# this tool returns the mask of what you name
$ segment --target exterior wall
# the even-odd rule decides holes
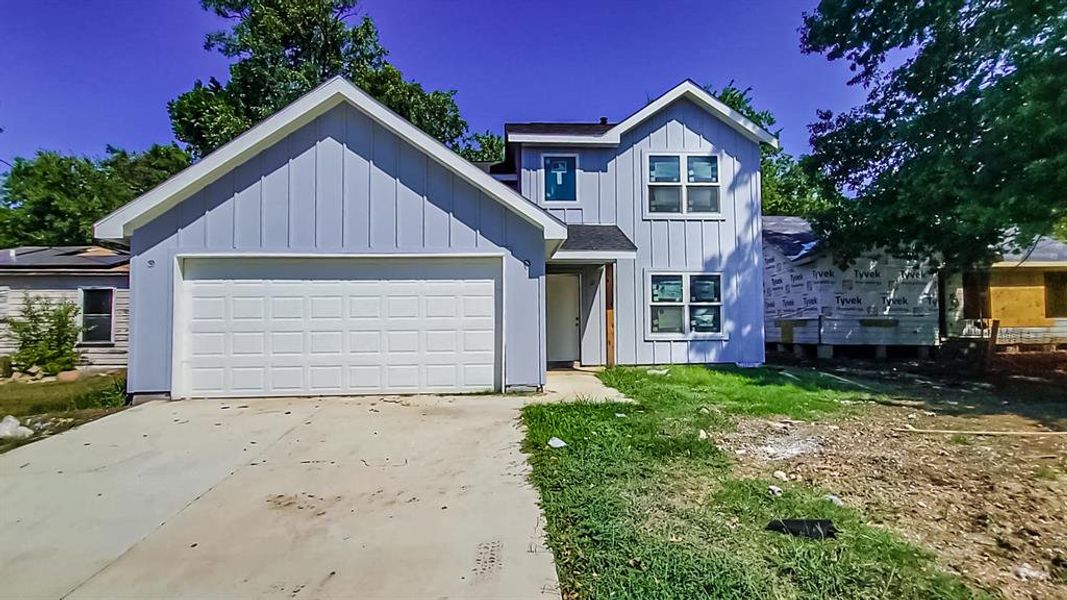
[[[615,224],[638,246],[637,259],[618,260],[616,270],[616,351],[619,364],[692,363],[724,362],[757,363],[764,361],[763,315],[761,311],[762,277],[759,165],[759,146],[687,100],[678,100],[627,133],[618,148],[522,147],[521,193],[538,204],[542,196],[542,153],[571,153],[579,155],[578,198],[573,207],[545,206],[556,216],[571,224]],[[647,330],[646,281],[649,271],[716,272],[723,273],[723,339],[651,340]],[[651,151],[709,151],[719,153],[721,219],[645,218],[646,196],[644,169],[645,154]]]
[[[544,243],[541,231],[350,106],[342,105],[326,113],[135,232],[132,241],[132,333],[129,390],[134,393],[163,392],[170,390],[175,255],[187,253],[444,253],[506,253],[504,275],[505,386],[539,386],[544,384]]]
[[[791,261],[772,245],[765,245],[763,249],[765,270],[764,283],[764,309],[768,342],[840,345],[937,345],[939,341],[938,277],[913,261],[900,260],[877,253],[861,258],[845,270],[838,268],[830,256],[820,255],[799,264]]]
[[[4,318],[18,316],[25,297],[35,295],[42,296],[54,301],[70,301],[80,305],[80,288],[91,287],[111,287],[115,289],[112,326],[114,340],[113,344],[99,344],[79,345],[77,349],[81,354],[80,364],[87,366],[110,367],[126,367],[127,361],[129,322],[129,296],[128,277],[124,275],[81,275],[66,275],[62,276],[0,276],[0,355],[11,354],[15,349],[15,341],[8,337]]]
[[[1021,267],[995,268],[990,271],[989,299],[991,319],[999,319],[998,344],[1067,344],[1067,319],[1046,318],[1044,275],[1049,270],[1067,270],[1067,267],[1056,269]],[[963,299],[964,295],[962,274],[954,273],[946,278],[945,288],[946,302],[945,312],[946,336],[956,338],[989,338],[989,320],[963,319]]]

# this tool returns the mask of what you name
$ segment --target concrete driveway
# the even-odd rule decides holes
[[[544,546],[536,492],[527,483],[528,464],[519,449],[522,434],[516,421],[522,398],[490,396],[446,397],[159,402],[146,404],[0,456],[0,598],[147,598],[151,597],[306,598],[559,598],[551,553]]]

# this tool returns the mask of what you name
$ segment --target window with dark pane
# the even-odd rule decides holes
[[[696,303],[717,302],[721,302],[721,279],[719,275],[691,275],[690,296],[690,301]]]
[[[689,308],[689,317],[690,331],[697,333],[717,333],[721,332],[721,306],[716,305],[712,306],[705,306],[691,305]]]
[[[544,156],[545,185],[545,201],[577,201],[577,159],[573,156]]]
[[[112,341],[113,290],[104,288],[82,289],[82,334],[82,342],[108,342]]]

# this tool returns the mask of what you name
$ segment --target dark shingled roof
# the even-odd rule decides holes
[[[568,236],[562,245],[560,249],[566,251],[636,251],[636,245],[615,225],[568,225]]]
[[[528,123],[505,123],[505,134],[534,134],[557,135],[584,135],[591,136],[600,135],[614,127],[615,123],[572,123],[550,122],[532,122]]]
[[[817,250],[819,238],[813,233],[809,222],[802,218],[789,216],[764,216],[762,236],[764,243],[772,245],[788,258],[793,261],[812,255]]]
[[[32,269],[37,270],[60,269],[77,269],[117,270],[130,262],[128,252],[95,246],[60,246],[50,247],[28,246],[0,250],[0,270]]]
[[[1021,262],[1023,266],[1028,262],[1063,262],[1067,263],[1067,244],[1050,237],[1041,237],[1037,241],[1032,251],[1028,249],[1018,252],[1010,252],[1004,255],[1002,261]]]

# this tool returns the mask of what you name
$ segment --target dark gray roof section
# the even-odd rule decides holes
[[[1053,238],[1047,237],[1041,237],[1037,241],[1032,250],[1028,248],[1021,251],[1014,251],[1007,253],[1003,256],[1002,260],[1006,262],[1013,262],[1020,263],[1024,266],[1030,262],[1062,262],[1067,263],[1067,244]]]
[[[34,246],[27,246],[0,250],[0,270],[8,270],[31,269],[36,270],[59,269],[63,270],[74,269],[116,269],[129,263],[129,254],[125,251],[93,246],[56,246],[52,247]]]
[[[510,134],[570,135],[591,136],[601,135],[611,129],[616,124],[599,122],[595,123],[534,122],[533,122],[527,123],[505,123],[505,135]]]
[[[810,223],[803,218],[790,216],[764,216],[762,237],[764,243],[773,246],[789,259],[795,261],[812,255],[817,251],[819,238],[812,232]]]
[[[568,225],[568,236],[562,245],[560,249],[564,251],[590,251],[629,252],[636,251],[636,246],[616,225]]]

